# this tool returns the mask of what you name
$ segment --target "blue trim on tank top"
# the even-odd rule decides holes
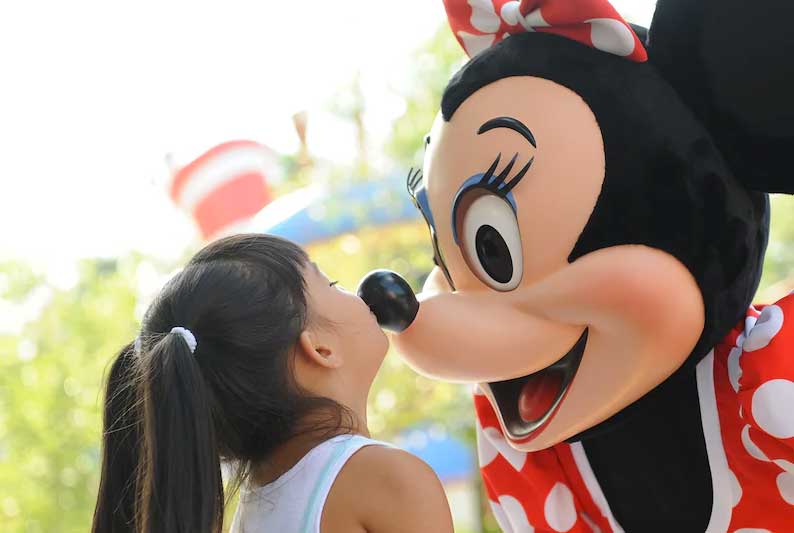
[[[337,449],[327,462],[311,495],[300,531],[304,533],[315,533],[310,528],[315,521],[314,518],[321,509],[316,509],[321,490],[324,486],[331,471],[343,454],[351,448],[353,444],[358,442],[364,438],[358,435],[354,435],[343,445]]]

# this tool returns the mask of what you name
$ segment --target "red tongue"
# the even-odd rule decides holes
[[[537,373],[529,378],[522,388],[518,400],[518,406],[519,414],[525,422],[532,422],[538,420],[550,409],[560,390],[562,385],[562,373],[545,370]]]

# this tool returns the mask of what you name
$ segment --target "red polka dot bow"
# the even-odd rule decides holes
[[[632,29],[606,0],[443,0],[453,32],[470,57],[513,34],[533,31],[557,34],[609,53],[615,54],[637,62],[647,61],[647,52]]]

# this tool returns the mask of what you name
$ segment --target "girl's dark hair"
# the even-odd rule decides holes
[[[117,532],[128,531],[134,522],[135,496],[134,474],[138,463],[138,443],[140,436],[140,424],[137,412],[133,374],[134,352],[132,343],[124,347],[113,361],[108,376],[104,412],[104,437],[101,478],[97,503],[95,510],[93,532]]]
[[[308,313],[302,269],[309,261],[304,251],[293,243],[269,235],[249,234],[224,238],[205,247],[164,288],[144,315],[138,351],[127,345],[117,357],[111,369],[106,390],[102,473],[93,527],[93,532],[218,532],[222,530],[224,499],[221,460],[236,467],[231,485],[235,490],[250,472],[251,466],[267,458],[275,448],[306,429],[299,424],[308,414],[321,413],[328,416],[313,424],[311,431],[327,435],[338,433],[350,414],[333,400],[309,395],[297,386],[293,373],[292,347],[307,325]],[[198,341],[193,354],[184,338],[170,329],[179,326],[190,330]]]

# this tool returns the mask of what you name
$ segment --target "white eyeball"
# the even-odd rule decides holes
[[[463,216],[461,238],[460,243],[468,264],[478,278],[494,290],[506,292],[515,289],[520,282],[523,274],[523,256],[521,240],[517,219],[511,205],[501,197],[491,194],[486,194],[475,199],[469,206]]]

